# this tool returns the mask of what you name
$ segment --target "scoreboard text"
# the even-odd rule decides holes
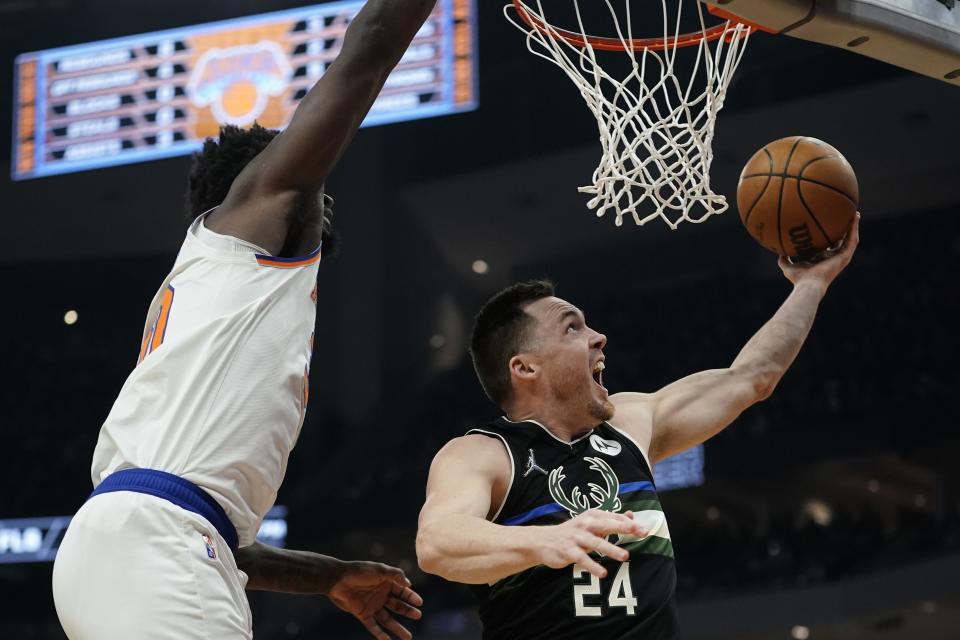
[[[352,0],[19,55],[16,61],[14,133],[12,171],[15,180],[186,154],[198,150],[205,138],[216,135],[222,124],[247,126],[256,121],[269,129],[287,126],[298,103],[339,54],[347,27],[364,2]],[[390,77],[363,126],[438,116],[477,108],[474,0],[441,0]]]

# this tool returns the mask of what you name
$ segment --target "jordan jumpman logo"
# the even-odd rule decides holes
[[[533,449],[529,449],[529,457],[527,461],[526,468],[523,474],[523,477],[527,477],[531,473],[534,471],[539,471],[545,475],[549,474],[541,467],[535,461]]]

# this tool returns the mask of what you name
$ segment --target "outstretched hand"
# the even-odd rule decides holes
[[[785,276],[795,285],[802,281],[815,280],[820,282],[827,287],[850,262],[859,243],[859,233],[860,213],[857,212],[845,237],[839,248],[834,250],[829,250],[819,255],[817,261],[793,263],[783,256],[780,257],[779,265]]]
[[[421,617],[422,598],[410,588],[411,584],[400,569],[379,563],[359,561],[346,563],[342,574],[329,591],[329,598],[336,606],[357,618],[372,635],[379,640],[389,640],[393,636],[405,640],[411,640],[412,634],[395,619],[394,614],[416,620]]]
[[[632,512],[616,513],[594,509],[590,509],[561,524],[530,528],[538,533],[538,561],[547,566],[558,570],[574,563],[600,579],[606,577],[608,571],[591,557],[589,553],[596,552],[622,562],[629,559],[629,552],[606,539],[611,535],[632,535],[642,539],[649,534],[633,517]]]

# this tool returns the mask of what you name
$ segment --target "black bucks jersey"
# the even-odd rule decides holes
[[[492,522],[506,526],[557,525],[591,508],[617,512],[630,511],[650,534],[641,540],[633,536],[617,537],[612,542],[630,551],[630,559],[624,563],[607,558],[598,558],[609,574],[602,580],[573,565],[559,570],[539,565],[491,584],[477,587],[481,600],[480,612],[485,640],[563,639],[634,640],[674,640],[679,636],[675,598],[676,576],[671,538],[646,458],[635,442],[627,435],[605,422],[583,437],[567,444],[533,421],[514,423],[504,418],[470,432],[500,439],[511,455],[512,480],[506,499]]]

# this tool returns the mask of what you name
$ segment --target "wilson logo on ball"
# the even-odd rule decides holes
[[[788,232],[792,244],[793,244],[796,255],[800,256],[817,251],[814,246],[813,237],[807,224],[804,224],[790,228]]]

